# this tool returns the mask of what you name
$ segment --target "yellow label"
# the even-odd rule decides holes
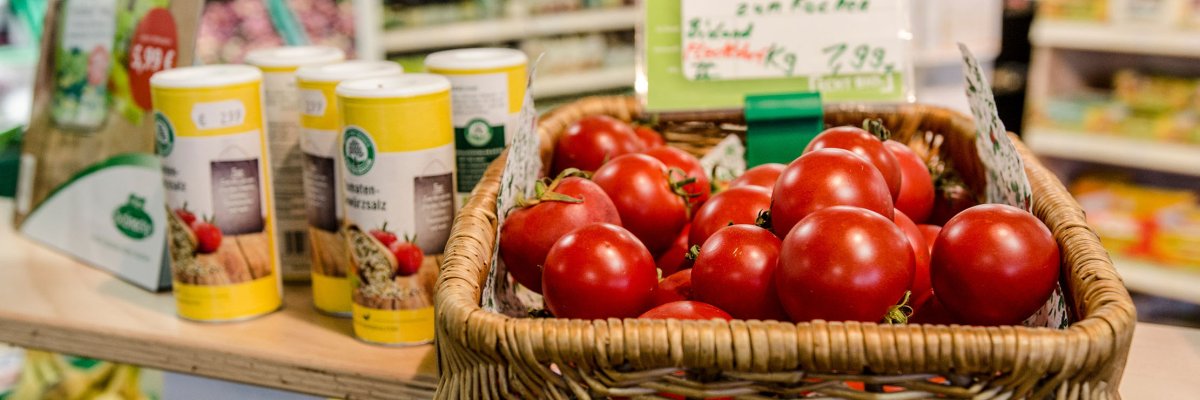
[[[429,149],[453,143],[453,129],[450,117],[450,95],[449,91],[418,96],[399,98],[360,98],[339,96],[338,103],[345,127],[356,127],[369,133],[380,153],[413,151]]]
[[[504,73],[507,75],[508,89],[508,113],[514,114],[519,112],[523,103],[527,81],[527,66],[524,64],[514,66],[501,68],[481,69],[449,70],[433,68],[429,68],[429,72],[441,75],[470,75],[496,73]]]
[[[255,66],[265,73],[292,73],[299,69],[299,66]]]
[[[233,320],[261,315],[272,311],[280,307],[281,299],[278,283],[275,275],[270,275],[259,279],[243,283],[228,285],[191,285],[175,281],[173,289],[179,315],[188,319],[206,321],[214,321]]]
[[[301,112],[300,117],[300,124],[301,128],[332,131],[338,131],[340,122],[335,88],[339,82],[319,82],[299,80],[297,86],[300,91]]]
[[[425,343],[434,339],[434,310],[433,306],[410,310],[385,310],[369,308],[353,304],[353,328],[357,337],[370,342],[385,344]]]
[[[183,137],[198,136],[216,136],[241,133],[256,130],[261,130],[263,125],[262,96],[260,82],[249,82],[241,84],[204,88],[170,88],[154,87],[152,91],[152,99],[155,111],[162,114],[169,122],[174,135]]]
[[[347,313],[351,312],[351,291],[349,279],[345,277],[335,277],[313,272],[312,277],[312,287],[315,307],[322,311],[332,313]]]

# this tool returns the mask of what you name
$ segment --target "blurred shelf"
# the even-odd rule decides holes
[[[1084,161],[1196,176],[1200,176],[1200,146],[1182,143],[1171,143],[1109,135],[1091,134],[1032,127],[1026,130],[1023,139],[1035,153],[1040,155],[1072,160]]]
[[[431,345],[397,348],[387,348],[365,344],[352,337],[350,320],[319,315],[312,306],[309,286],[285,286],[284,309],[249,321],[212,324],[185,321],[175,316],[175,306],[171,293],[153,294],[28,240],[12,231],[7,217],[0,219],[0,342],[26,347],[175,371],[183,373],[329,397],[364,399],[432,398],[436,387],[436,355]],[[0,199],[0,215],[12,215],[12,199]]]
[[[641,12],[636,6],[608,9],[585,10],[544,15],[462,22],[423,27],[401,28],[384,31],[380,39],[383,49],[388,52],[408,52],[515,40],[532,37],[547,36],[580,32],[594,32],[633,29],[641,18]]]
[[[543,98],[585,93],[589,92],[614,89],[633,86],[635,78],[635,68],[631,65],[611,66],[589,71],[557,74],[535,77],[532,90],[534,97]]]
[[[914,60],[914,66],[917,68],[934,68],[951,66],[961,68],[962,60],[962,56],[960,51],[957,46],[945,46],[943,47],[917,50]],[[976,43],[974,44],[967,44],[972,53],[980,62],[985,64],[993,62],[998,56],[1000,52],[1000,47],[998,43],[994,43],[985,45]]]
[[[1200,30],[1183,30],[1114,25],[1102,23],[1072,22],[1041,19],[1035,22],[1030,32],[1031,43],[1035,46],[1113,52],[1200,58]]]
[[[1128,258],[1112,256],[1113,263],[1124,281],[1128,289],[1152,295],[1184,301],[1200,305],[1200,270],[1190,271],[1183,269],[1186,267],[1175,267],[1156,264],[1152,262]]]

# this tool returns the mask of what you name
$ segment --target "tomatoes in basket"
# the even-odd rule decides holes
[[[944,225],[953,217],[964,210],[980,204],[968,188],[961,182],[951,181],[940,183],[935,192],[934,203],[929,219],[925,222],[929,224],[940,225]]]
[[[775,276],[775,284],[781,301],[788,315],[796,322],[814,320],[880,322],[891,313],[894,305],[901,301],[913,281],[914,259],[911,247],[902,230],[891,221],[874,212],[854,207],[838,206],[819,210],[806,217],[790,231],[782,243],[779,266]]]
[[[903,212],[915,222],[923,222],[928,219],[934,203],[934,190],[932,178],[928,169],[924,163],[916,153],[906,145],[889,139],[883,143],[885,147],[893,156],[899,168],[901,179],[900,190],[894,205],[896,209]]]
[[[556,175],[569,168],[575,168],[586,171],[595,171],[606,161],[624,154],[640,152],[644,150],[644,146],[631,126],[614,118],[601,115],[586,116],[573,124],[560,136],[555,144],[552,166],[552,174]]]
[[[720,229],[701,246],[692,270],[693,294],[694,299],[719,307],[739,319],[787,320],[772,280],[779,261],[780,241],[770,231],[753,225],[734,225]]]
[[[652,128],[643,125],[639,125],[633,128],[636,135],[639,139],[645,149],[651,149],[665,145],[665,140],[661,134]]]
[[[659,281],[652,294],[652,304],[656,306],[676,301],[689,300],[693,297],[692,278],[692,269],[685,269],[674,273]]]
[[[601,222],[619,225],[621,221],[616,208],[601,188],[592,181],[579,177],[563,177],[546,187],[541,197],[530,201],[527,205],[513,209],[500,229],[499,255],[514,278],[523,286],[538,293],[542,290],[542,266],[551,247],[564,235],[578,228]]]
[[[717,231],[732,224],[755,224],[761,212],[770,211],[771,201],[771,192],[767,189],[755,186],[742,186],[728,189],[715,195],[696,212],[693,218],[689,235],[689,247],[702,245],[707,238]]]
[[[714,306],[705,303],[694,301],[675,301],[654,307],[641,315],[637,318],[652,319],[706,320],[714,319],[720,319],[729,320],[733,319],[729,314]]]
[[[809,143],[804,152],[805,153],[827,148],[835,148],[848,150],[870,162],[883,177],[890,195],[895,200],[900,192],[902,178],[899,166],[892,154],[884,147],[883,142],[880,138],[863,129],[850,126],[842,126],[827,129],[819,134]]]
[[[551,249],[546,259],[542,279],[543,296],[547,307],[556,317],[590,319],[619,318],[631,318],[639,315],[650,307],[652,292],[657,285],[657,275],[651,255],[631,233],[616,225],[599,223],[580,228],[563,236]]]
[[[930,274],[930,251],[925,239],[917,225],[900,210],[895,210],[894,223],[903,231],[914,255],[914,274],[912,284],[910,288],[912,295],[909,302],[914,305],[922,304],[931,291]]]
[[[623,226],[631,232],[656,256],[668,249],[676,236],[689,221],[689,211],[679,182],[668,178],[667,168],[661,161],[643,154],[628,154],[613,159],[596,171],[592,180],[605,191],[613,202],[620,216]]]
[[[934,244],[938,235],[941,231],[942,227],[937,225],[919,224],[918,228],[921,232],[924,238],[928,248],[928,252],[932,254]]]
[[[680,232],[670,246],[670,247],[657,257],[656,264],[658,268],[664,276],[670,275],[676,272],[691,268],[693,262],[687,258],[689,247],[688,241],[690,230],[690,224],[687,224]]]
[[[972,207],[950,219],[939,234],[933,249],[931,268],[933,289],[942,304],[958,321],[978,325],[1005,325],[1018,324],[1035,312],[1046,302],[1055,288],[1059,277],[1060,251],[1055,239],[1043,223],[1031,214],[1015,207],[997,204],[986,204]]]
[[[877,213],[891,220],[893,215],[892,199],[885,181],[877,169],[864,159],[846,150],[840,149],[822,149],[807,153],[793,161],[779,177],[772,194],[771,217],[772,228],[779,237],[785,237],[795,224],[813,212],[824,208],[842,205],[860,207]]]
[[[668,146],[662,146],[648,150],[643,153],[659,160],[668,167],[670,176],[677,181],[695,180],[682,186],[683,190],[688,194],[689,202],[693,208],[699,207],[709,199],[711,190],[710,181],[703,167],[697,158],[683,150]]]
[[[730,182],[729,188],[744,186],[757,186],[765,188],[769,190],[774,188],[776,182],[786,167],[786,165],[778,163],[767,163],[755,167],[745,171],[742,175]]]

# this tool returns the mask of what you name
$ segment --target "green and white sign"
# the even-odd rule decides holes
[[[367,133],[356,127],[347,127],[344,133],[345,138],[343,142],[343,153],[346,167],[353,175],[360,176],[368,172],[374,164],[376,153],[374,143]]]
[[[902,0],[647,0],[642,3],[645,16],[642,49],[644,53],[640,89],[648,110],[655,112],[685,110],[741,108],[746,94],[760,94],[820,91],[825,101],[909,101],[912,97],[911,34],[908,27],[908,0]]]

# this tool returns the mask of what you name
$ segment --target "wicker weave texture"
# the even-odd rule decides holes
[[[1134,329],[1135,311],[1129,296],[1094,232],[1086,225],[1082,210],[1061,185],[1014,136],[1036,196],[1033,213],[1051,229],[1062,250],[1062,285],[1073,320],[1068,329],[918,325],[895,326],[853,322],[825,322],[626,320],[515,319],[482,310],[479,305],[497,230],[496,197],[505,157],[495,160],[456,220],[436,288],[437,342],[440,377],[438,399],[513,398],[593,398],[607,396],[652,397],[663,391],[694,397],[733,396],[740,398],[763,398],[762,393],[796,398],[803,394],[859,399],[906,399],[939,396],[954,398],[1028,398],[1097,399],[1115,398]],[[881,118],[899,139],[930,130],[946,136],[941,149],[972,188],[979,189],[985,179],[974,149],[974,127],[969,117],[943,108],[918,105],[831,105],[826,108],[827,125],[860,124],[864,118]],[[581,100],[545,115],[539,123],[543,160],[550,160],[554,139],[570,124],[585,115],[605,114],[629,121],[640,113],[636,100],[626,97],[600,97]],[[720,121],[737,123],[736,116],[697,114],[688,118],[717,127]],[[850,389],[844,382],[863,382],[874,392]],[[877,393],[881,387],[903,390],[893,393]]]

